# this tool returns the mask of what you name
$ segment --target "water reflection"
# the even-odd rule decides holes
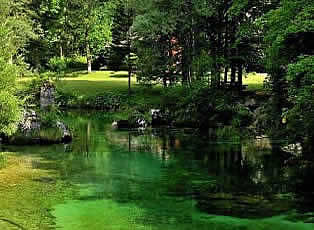
[[[311,168],[286,163],[290,156],[268,140],[258,141],[252,140],[242,143],[217,143],[203,140],[188,130],[151,129],[145,130],[120,131],[112,129],[110,122],[106,122],[100,114],[87,114],[69,113],[65,118],[75,134],[72,144],[64,145],[25,147],[5,147],[5,151],[15,151],[21,154],[36,153],[47,161],[39,161],[32,167],[58,171],[59,179],[75,189],[76,193],[64,203],[53,207],[51,213],[56,219],[56,227],[63,229],[216,229],[224,230],[231,229],[248,229],[252,230],[269,229],[314,229],[314,225],[303,223],[314,221],[314,216],[308,213],[313,211],[313,172]],[[44,177],[35,183],[50,183]]]
[[[175,130],[163,129],[120,131],[113,130],[109,124],[103,123],[95,125],[95,121],[81,119],[81,125],[75,127],[83,134],[78,136],[79,144],[73,143],[72,151],[82,153],[84,157],[92,164],[96,163],[97,175],[107,170],[113,187],[125,192],[116,194],[117,200],[140,200],[137,196],[144,197],[142,190],[155,191],[159,195],[188,197],[196,201],[196,206],[201,210],[211,214],[229,215],[243,217],[261,217],[274,215],[300,207],[299,200],[295,200],[297,190],[291,178],[295,177],[297,172],[295,167],[286,166],[285,162],[290,156],[280,150],[278,146],[267,139],[257,140],[250,140],[245,143],[238,144],[228,143],[216,143],[205,141],[185,130]],[[114,171],[120,171],[121,167],[127,176],[123,176],[118,179],[111,177]],[[107,190],[102,194],[111,194],[111,199],[113,192]],[[311,205],[305,209],[311,212]],[[156,199],[149,194],[149,199]],[[120,163],[115,166],[111,165],[116,162]],[[312,186],[307,187],[313,192]]]

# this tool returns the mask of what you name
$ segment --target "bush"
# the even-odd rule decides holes
[[[51,106],[48,110],[44,110],[39,112],[39,115],[41,119],[41,126],[44,128],[50,128],[55,126],[56,122],[56,121],[60,120],[61,116],[61,114],[59,110],[54,106]]]
[[[87,64],[87,60],[86,57],[80,56],[75,56],[73,57],[65,58],[66,64],[66,68],[69,69],[82,69],[86,68]]]
[[[238,142],[240,141],[240,134],[234,127],[230,126],[225,126],[221,128],[218,128],[216,132],[217,138],[217,140],[223,141],[227,141]]]
[[[75,94],[73,92],[69,92],[61,89],[59,88],[57,88],[56,91],[55,101],[57,106],[63,107],[72,106],[78,103],[79,103],[79,97]]]
[[[50,70],[59,74],[60,74],[66,70],[67,68],[67,63],[65,58],[55,57],[54,57],[49,60],[48,65]]]
[[[251,123],[253,119],[253,115],[252,114],[248,108],[241,104],[237,104],[232,108],[233,110],[233,118],[231,123],[233,127],[243,127],[247,126]]]
[[[12,134],[16,131],[19,120],[20,122],[21,115],[21,111],[20,107],[21,103],[19,99],[15,96],[8,92],[3,90],[0,90],[0,133],[3,133],[7,135],[11,135]]]
[[[78,56],[74,56],[76,57],[59,58],[61,57],[54,57],[49,60],[48,65],[49,70],[50,70],[59,74],[61,74],[65,72],[66,70],[71,69],[82,69],[86,68],[87,62],[86,57]]]
[[[122,95],[117,94],[109,92],[105,92],[107,93],[98,94],[98,95],[87,98],[85,103],[84,104],[88,106],[86,107],[91,107],[95,109],[98,109],[108,111],[115,111],[119,110],[122,104]]]

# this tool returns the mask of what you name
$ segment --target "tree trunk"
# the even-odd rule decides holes
[[[128,66],[128,93],[130,97],[131,94],[131,75],[132,73],[130,61],[130,55],[129,58],[128,63],[129,61]]]
[[[236,69],[233,63],[231,66],[231,85],[234,85],[235,83],[236,73]]]
[[[239,89],[242,89],[243,75],[243,68],[242,64],[239,64],[238,67],[238,83]]]
[[[92,71],[92,67],[91,63],[92,64],[90,51],[90,47],[88,41],[86,44],[86,54],[88,69],[88,73],[91,73]]]
[[[227,67],[225,67],[224,76],[224,84],[226,84],[228,80],[228,72],[229,68]]]
[[[60,57],[62,60],[64,56],[63,52],[63,48],[61,44],[60,47]]]

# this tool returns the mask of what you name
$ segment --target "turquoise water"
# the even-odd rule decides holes
[[[192,134],[191,130],[173,130],[161,129],[141,131],[118,131],[112,129],[110,123],[105,121],[101,114],[69,113],[66,120],[74,130],[75,136],[73,143],[66,145],[19,147],[3,147],[6,152],[16,152],[20,156],[36,154],[42,158],[32,167],[56,174],[53,184],[66,184],[65,190],[71,188],[72,194],[46,208],[51,219],[50,229],[74,229],[78,230],[89,229],[119,230],[130,229],[163,229],[183,230],[187,229],[234,230],[301,230],[314,229],[314,216],[312,202],[311,174],[305,169],[287,164],[289,156],[268,143],[256,143],[252,140],[242,143],[217,143],[204,140]],[[47,186],[48,180],[44,178],[36,181],[36,186]]]

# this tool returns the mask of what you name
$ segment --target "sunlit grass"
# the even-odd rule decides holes
[[[267,76],[266,74],[256,73],[253,72],[248,74],[243,78],[243,83],[244,85],[248,85],[247,88],[247,90],[252,91],[257,91],[264,90],[264,83],[265,79]]]
[[[127,94],[128,90],[128,71],[95,71],[89,74],[85,71],[67,73],[64,77],[58,79],[56,83],[58,90],[81,97],[81,98],[94,96],[98,94],[109,92]],[[156,86],[149,88],[139,85],[135,76],[132,76],[131,83],[132,95],[129,101],[135,104],[157,106],[161,104],[162,86]],[[243,79],[243,84],[248,85],[247,90],[252,91],[263,92],[264,90],[263,83],[267,74],[249,73]],[[18,80],[18,85],[21,87],[31,80],[31,77],[26,77]]]
[[[126,71],[119,71],[115,72],[111,71],[96,71],[98,72],[93,72],[89,74],[85,72],[77,72],[70,74],[68,74],[57,82],[57,87],[65,91],[66,92],[70,92],[74,93],[78,95],[86,96],[90,96],[104,92],[109,92],[107,91],[116,92],[123,92],[127,91],[128,87],[128,76]],[[131,81],[131,87],[138,87],[134,76]]]

